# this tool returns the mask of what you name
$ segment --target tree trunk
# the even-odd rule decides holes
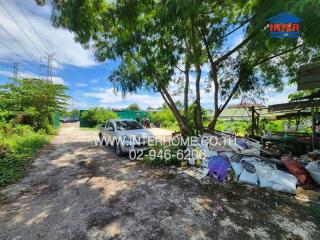
[[[186,63],[185,71],[184,75],[185,73],[185,79],[184,96],[184,115],[186,119],[188,112],[188,104],[189,98],[188,100],[189,88],[189,71],[190,67],[189,63]]]
[[[214,114],[213,119],[210,123],[208,127],[209,130],[214,130],[217,122],[217,120],[220,114],[219,107],[219,87],[218,79],[217,74],[217,67],[216,65],[211,63],[212,79],[214,83]]]
[[[196,87],[195,112],[195,126],[197,134],[202,134],[203,132],[203,127],[201,111],[200,92],[201,69],[201,45],[196,43],[197,36],[195,26],[194,18],[191,18],[191,30],[192,36],[191,40],[192,48],[193,62],[195,66],[197,75],[196,76],[196,81],[195,85]]]
[[[218,86],[217,90],[215,87],[214,98],[215,96],[215,102],[214,106],[215,106],[214,116],[212,122],[210,122],[208,129],[210,130],[214,130],[217,120],[222,111],[224,110],[239,88],[240,84],[240,83],[239,79],[233,88],[229,96],[224,103],[224,104],[219,107],[216,103],[218,100],[218,95],[219,85],[216,86]],[[218,82],[217,79],[216,82]],[[216,74],[215,76],[217,76]]]
[[[196,107],[196,124],[195,122],[197,132],[198,134],[202,134],[203,132],[203,128],[202,117],[201,110],[200,93],[200,89],[201,71],[200,64],[196,64],[196,70],[197,74],[196,79],[196,101],[195,99]]]
[[[174,102],[166,88],[163,87],[159,89],[159,91],[161,94],[168,107],[169,107],[176,119],[180,128],[181,132],[181,133],[183,136],[187,136],[189,134],[189,130],[187,125],[184,119],[179,111],[176,106]]]
[[[220,113],[215,111],[213,116],[213,120],[209,123],[208,129],[210,130],[214,130],[219,116],[220,114]]]

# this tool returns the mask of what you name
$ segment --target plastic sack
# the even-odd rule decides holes
[[[214,156],[209,159],[208,167],[209,169],[209,174],[213,176],[217,181],[222,182],[224,181],[227,175],[227,170],[229,166],[229,164],[228,160],[221,156]]]
[[[273,170],[272,173],[272,175],[270,179],[274,184],[273,189],[277,190],[291,193],[295,193],[297,182],[298,184],[298,179],[294,176],[292,175],[279,170]],[[277,185],[282,185],[281,187]]]
[[[231,166],[237,177],[238,178],[241,174],[243,170],[242,165],[239,163],[235,162],[231,162]]]
[[[320,161],[314,161],[316,162],[312,162],[307,165],[306,168],[309,173],[311,177],[316,183],[320,185]]]
[[[306,170],[301,164],[287,156],[283,156],[282,155],[281,160],[286,167],[292,175],[293,174],[299,181],[299,182],[303,184],[310,180],[310,178],[307,171]]]
[[[257,162],[257,161],[256,157],[255,157],[246,156],[242,158],[241,161],[253,162]]]
[[[218,151],[218,156],[220,156],[224,157],[228,159],[231,159],[235,154],[233,152],[225,151],[220,151],[219,153]]]
[[[236,144],[241,147],[242,150],[247,149],[249,148],[248,144],[243,140],[242,139],[238,139],[237,141],[236,139]]]
[[[245,170],[243,170],[239,178],[239,181],[245,183],[252,185],[258,185],[258,178],[257,173],[251,173]]]
[[[273,186],[273,182],[271,181],[272,173],[273,170],[271,169],[264,168],[260,167],[262,168],[256,168],[257,170],[257,174],[259,179],[259,183],[260,187],[267,188],[271,188]]]

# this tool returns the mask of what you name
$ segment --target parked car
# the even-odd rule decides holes
[[[79,118],[77,117],[63,117],[61,120],[62,123],[73,123],[79,121]]]
[[[129,153],[131,149],[132,150],[139,151],[146,151],[148,148],[148,139],[153,138],[153,134],[148,130],[143,128],[137,121],[130,119],[113,119],[108,121],[107,121],[105,125],[100,127],[100,131],[99,136],[100,140],[109,145],[113,146],[117,155],[120,156],[125,153]]]

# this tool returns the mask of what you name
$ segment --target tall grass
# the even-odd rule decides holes
[[[35,132],[31,127],[25,125],[21,125],[13,126],[10,124],[2,124],[0,127],[0,187],[2,187],[15,182],[21,178],[27,165],[30,161],[37,153],[39,149],[49,142],[50,136],[47,135],[42,131]]]

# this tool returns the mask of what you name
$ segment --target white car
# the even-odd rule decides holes
[[[137,121],[130,119],[112,119],[107,121],[105,125],[100,128],[99,139],[104,143],[111,146],[115,147],[115,152],[119,157],[125,153],[129,153],[131,149],[132,150],[139,151],[146,151],[148,148],[148,141],[154,137],[152,133],[148,130],[143,128]]]

